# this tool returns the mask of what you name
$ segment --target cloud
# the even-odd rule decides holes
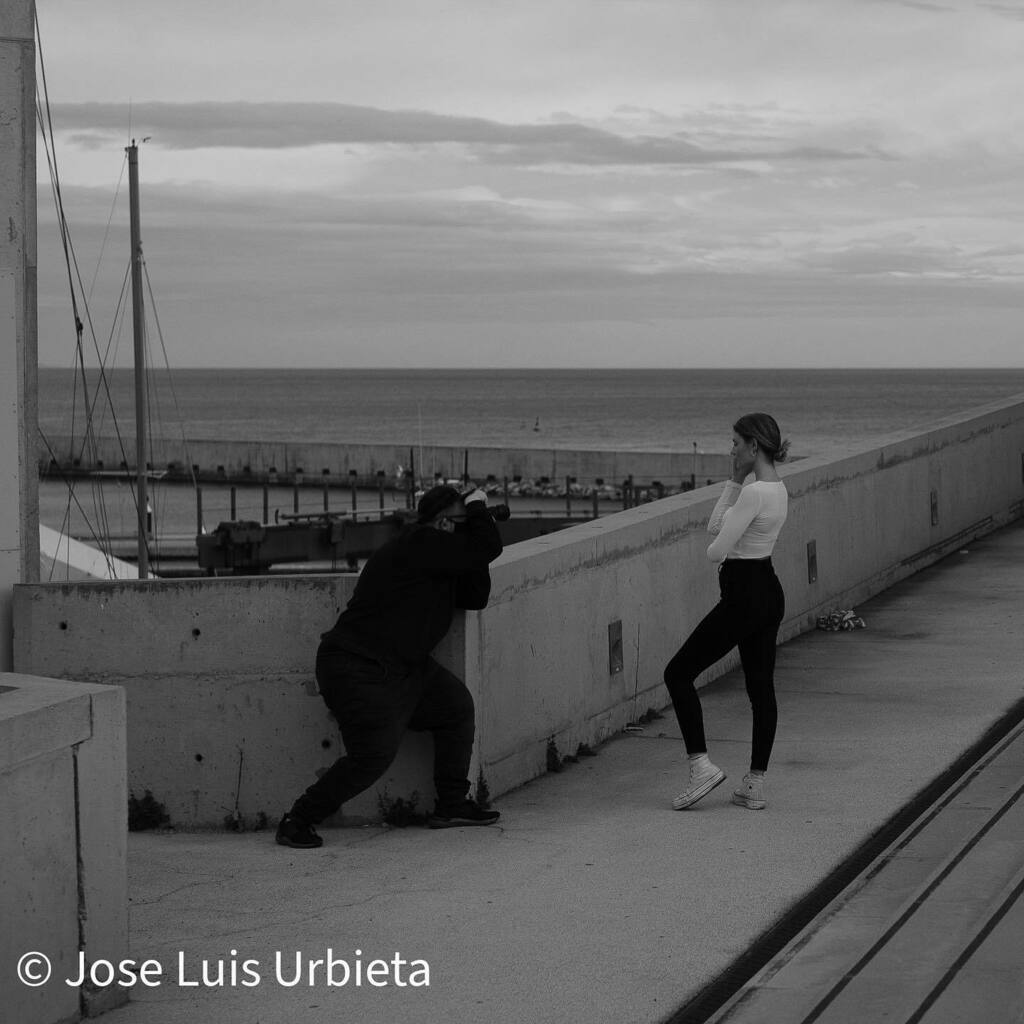
[[[950,276],[960,277],[971,272],[971,262],[953,246],[941,247],[901,247],[893,245],[854,245],[841,251],[817,254],[807,260],[808,266],[815,266],[846,275],[905,275],[919,277]]]
[[[127,136],[129,122],[133,136],[151,136],[155,145],[174,150],[209,148],[277,149],[333,145],[423,146],[456,144],[479,149],[489,161],[526,165],[555,164],[594,166],[661,166],[743,162],[755,159],[802,161],[852,160],[878,156],[874,151],[788,144],[766,139],[742,147],[708,148],[695,144],[682,133],[630,136],[576,122],[509,124],[479,117],[464,117],[413,110],[390,110],[336,103],[144,103],[131,106],[101,103],[59,104],[52,109],[55,127],[84,149],[106,147],[111,137]]]
[[[993,14],[1013,20],[1024,20],[1024,10],[1019,6],[1005,3],[991,2],[984,2],[979,6],[992,12]]]
[[[955,11],[955,7],[946,4],[931,2],[927,0],[875,0],[885,5],[899,6],[927,12],[947,13],[951,13]]]

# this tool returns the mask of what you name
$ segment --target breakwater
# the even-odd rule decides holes
[[[670,491],[725,479],[730,473],[730,457],[726,454],[685,451],[580,450],[576,449],[282,442],[264,441],[174,440],[155,438],[151,443],[147,467],[170,478],[195,479],[201,482],[270,483],[375,487],[382,481],[399,488],[410,478],[421,481],[467,477],[475,481],[539,481],[617,484],[630,478],[642,484],[660,483]],[[134,440],[107,437],[90,440],[87,445],[65,436],[50,438],[48,447],[39,444],[40,475],[53,475],[134,470],[136,463]]]

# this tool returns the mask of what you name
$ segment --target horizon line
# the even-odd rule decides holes
[[[352,371],[449,372],[529,371],[538,372],[628,371],[733,371],[741,374],[804,371],[860,370],[868,371],[914,370],[922,372],[951,370],[1024,371],[1024,365],[944,365],[940,366],[896,365],[861,366],[857,365],[813,366],[806,365],[738,368],[729,366],[685,366],[663,365],[637,366],[608,365],[596,366],[555,366],[547,367],[500,365],[464,366],[344,366],[321,364],[304,366],[271,364],[263,365],[219,364],[215,365],[181,365],[173,370],[211,370],[302,371],[347,370]],[[55,370],[78,369],[77,363],[72,366],[39,363],[37,369]],[[108,370],[134,370],[131,364],[104,367]],[[147,372],[160,372],[168,367],[147,367]],[[100,369],[100,365],[88,365],[85,369]]]

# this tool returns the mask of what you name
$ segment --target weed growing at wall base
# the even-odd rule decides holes
[[[170,818],[164,805],[155,799],[151,791],[147,789],[141,799],[137,798],[132,792],[129,796],[128,807],[128,831],[141,831],[169,826]]]
[[[378,797],[378,805],[382,820],[390,826],[403,828],[412,825],[421,825],[426,823],[426,813],[417,810],[420,796],[419,791],[414,791],[408,799],[397,797],[393,799],[389,798],[386,788]]]
[[[481,767],[478,773],[475,795],[475,801],[481,810],[485,810],[489,809],[491,805],[490,798],[490,791]]]

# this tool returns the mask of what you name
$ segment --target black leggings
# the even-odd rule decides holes
[[[689,756],[707,752],[700,700],[694,684],[697,676],[738,646],[753,716],[750,770],[763,771],[767,769],[776,731],[777,707],[774,689],[774,671],[778,628],[784,616],[785,601],[783,591],[769,559],[749,560],[734,559],[723,562],[719,573],[720,601],[700,623],[665,668],[664,676]]]

